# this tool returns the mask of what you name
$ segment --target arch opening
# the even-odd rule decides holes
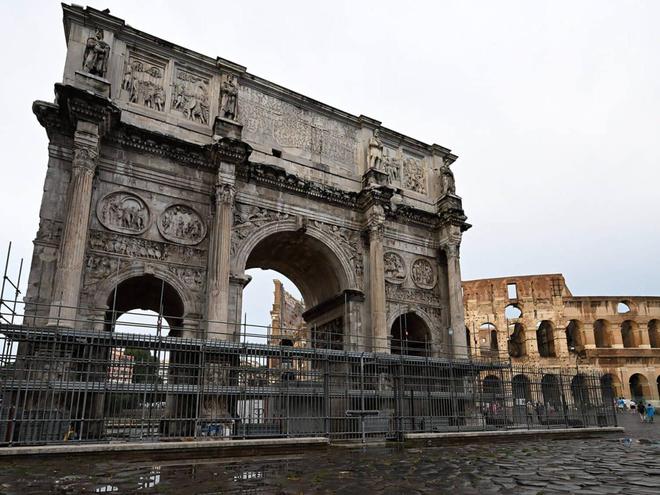
[[[650,347],[653,348],[660,348],[660,320],[654,319],[648,322],[648,332]]]
[[[522,317],[522,312],[518,305],[512,304],[510,304],[505,307],[505,318],[508,320],[514,320],[518,319]]]
[[[578,353],[582,352],[584,348],[583,337],[582,331],[581,324],[578,320],[570,320],[566,328],[565,332],[568,351],[572,353]]]
[[[593,327],[595,340],[595,344],[597,348],[612,348],[612,339],[609,322],[606,320],[600,319],[595,322]]]
[[[560,410],[562,404],[560,383],[557,375],[553,374],[546,374],[542,376],[541,385],[541,390],[545,406],[548,407],[552,406],[556,410]]]
[[[632,375],[629,380],[629,386],[630,390],[631,398],[636,401],[650,398],[650,389],[649,385],[648,380],[643,374],[637,373]]]
[[[616,375],[610,374],[609,373],[601,376],[600,381],[601,392],[604,404],[612,403],[616,397],[621,396],[621,392],[620,383]]]
[[[499,348],[497,336],[497,329],[495,325],[489,322],[480,325],[479,330],[479,345],[480,355],[483,357],[496,357],[498,354]]]
[[[281,333],[294,342],[294,347],[307,346],[342,349],[347,332],[350,300],[353,295],[349,288],[349,278],[340,259],[329,246],[319,239],[301,230],[287,230],[269,234],[254,245],[246,259],[244,269],[255,274],[259,269],[277,272],[275,276],[280,274],[296,288],[300,294],[302,324],[300,328],[283,330],[285,321],[280,323]],[[253,293],[245,289],[243,305],[256,305],[248,297]],[[250,284],[252,289],[259,284],[256,275]],[[273,304],[270,299],[265,305],[269,308]],[[246,327],[253,323],[248,319]],[[258,305],[263,305],[263,301],[259,300]],[[279,344],[280,340],[271,343]],[[269,273],[271,280],[273,274]]]
[[[627,320],[622,323],[621,328],[621,333],[623,344],[625,348],[631,348],[639,346],[637,324],[631,320]]]
[[[430,356],[430,332],[426,323],[420,316],[413,312],[409,312],[399,316],[394,322],[391,328],[391,353],[394,354],[420,356]]]
[[[556,357],[554,337],[554,329],[552,323],[547,320],[543,320],[539,325],[536,332],[536,337],[539,355],[542,357]]]
[[[143,275],[132,277],[119,283],[108,296],[105,323],[105,331],[121,331],[127,333],[153,334],[167,336],[180,336],[184,313],[184,303],[177,291],[167,282],[152,275]],[[133,310],[139,310],[145,313],[136,312]]]
[[[526,344],[525,331],[523,325],[520,323],[515,323],[509,326],[510,336],[508,342],[508,347],[509,355],[514,358],[520,358],[526,356]]]

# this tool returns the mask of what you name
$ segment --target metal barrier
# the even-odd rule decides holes
[[[416,348],[415,355],[341,350],[310,339],[302,347],[270,344],[278,339],[272,335],[237,340],[204,340],[176,337],[0,324],[0,442],[4,445],[112,441],[158,441],[187,438],[208,439],[267,437],[323,436],[335,440],[403,439],[405,433],[521,428],[540,429],[563,427],[607,426],[616,424],[611,391],[603,390],[597,374],[518,367],[504,361],[481,361],[433,356]]]

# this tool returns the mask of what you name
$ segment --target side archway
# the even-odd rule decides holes
[[[431,338],[430,327],[423,317],[414,312],[407,312],[397,317],[392,324],[390,332],[391,340],[390,350],[392,354],[423,356],[428,356],[431,352],[430,344]]]

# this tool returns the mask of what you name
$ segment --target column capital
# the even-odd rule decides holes
[[[235,186],[229,183],[225,183],[217,182],[215,188],[215,196],[216,204],[232,205],[234,201],[235,195]]]
[[[370,242],[378,241],[382,242],[384,235],[385,214],[382,206],[378,205],[373,205],[367,213],[367,228],[366,230],[368,234]]]

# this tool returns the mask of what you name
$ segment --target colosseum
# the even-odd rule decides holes
[[[569,289],[562,274],[542,274],[463,281],[463,288],[467,342],[472,355],[484,358],[509,356],[513,364],[559,368],[591,369],[603,373],[603,385],[610,383],[616,396],[658,401],[660,397],[660,297],[642,296],[574,296]]]

